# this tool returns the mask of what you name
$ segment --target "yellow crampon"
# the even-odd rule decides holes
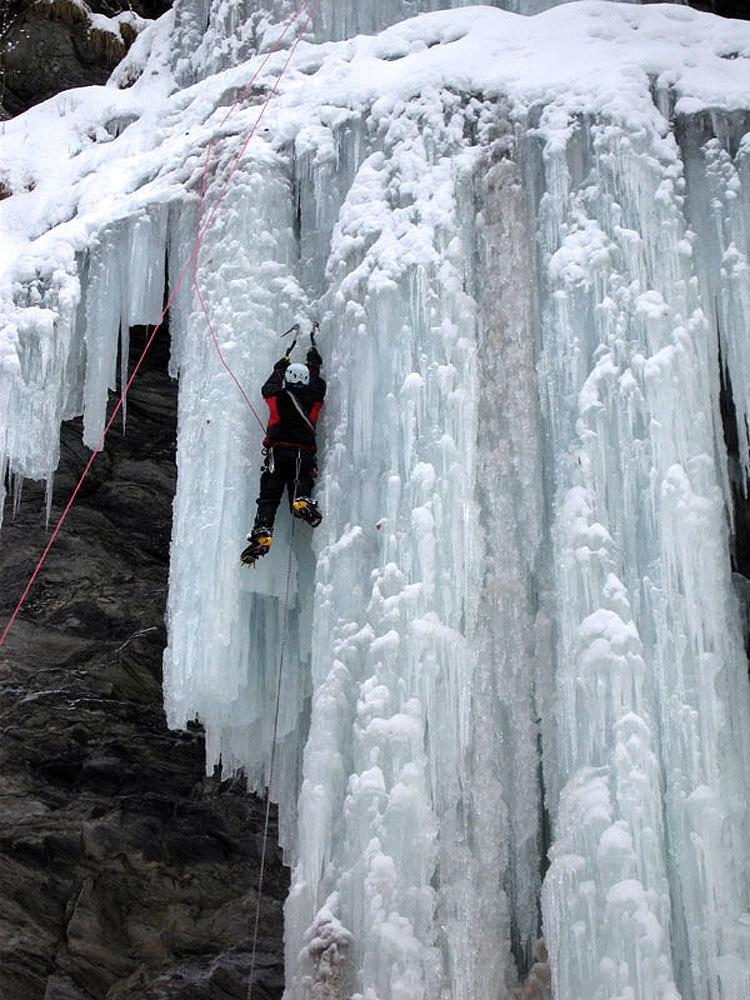
[[[270,548],[272,543],[272,533],[265,531],[253,532],[248,538],[250,543],[243,551],[241,555],[241,562],[249,566],[254,566],[258,558],[266,554]]]
[[[303,519],[314,528],[321,524],[322,516],[314,500],[306,497],[301,497],[294,500],[292,507],[294,516]]]

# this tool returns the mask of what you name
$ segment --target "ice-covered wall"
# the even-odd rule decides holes
[[[540,275],[544,285],[539,366],[546,419],[552,588],[555,594],[554,715],[547,713],[542,726],[560,754],[551,864],[544,886],[545,927],[560,943],[552,953],[559,993],[574,996],[579,983],[592,983],[603,995],[672,996],[742,995],[747,986],[747,944],[733,960],[727,953],[728,941],[746,940],[747,885],[735,880],[748,861],[742,828],[747,802],[746,679],[727,540],[726,462],[720,423],[717,328],[699,295],[702,282],[719,281],[726,308],[732,308],[734,275],[705,272],[695,257],[702,240],[688,229],[685,217],[685,174],[675,134],[658,121],[638,135],[614,120],[572,119],[566,146],[541,150]],[[739,308],[725,324],[735,350],[746,339],[746,319]],[[703,205],[712,198],[699,170],[689,196]],[[714,143],[703,155],[710,163],[718,156]],[[728,740],[737,748],[729,758],[721,752]]]
[[[682,9],[592,2],[526,18],[480,6],[413,17],[415,4],[381,5],[399,23],[371,38],[301,44],[266,111],[263,104],[286,62],[293,33],[262,67],[250,95],[226,116],[260,62],[236,65],[261,27],[252,10],[224,3],[207,10],[185,2],[139,39],[111,86],[56,99],[7,126],[8,260],[0,280],[5,320],[0,342],[2,445],[11,472],[44,479],[56,466],[58,420],[83,410],[88,445],[102,433],[107,387],[116,385],[119,330],[158,319],[167,258],[173,372],[179,378],[178,459],[164,677],[167,715],[175,727],[198,714],[207,729],[208,767],[244,768],[254,789],[268,784],[288,565],[291,569],[272,798],[280,803],[282,841],[294,874],[286,912],[288,997],[347,996],[368,1000],[504,998],[531,964],[536,936],[545,935],[556,997],[750,998],[750,880],[746,847],[750,706],[740,610],[730,574],[731,495],[748,471],[729,467],[720,418],[720,356],[738,413],[741,459],[747,461],[748,374],[749,28]],[[193,272],[225,360],[264,416],[258,390],[292,322],[318,319],[329,391],[320,426],[322,524],[311,537],[280,514],[271,552],[252,573],[237,558],[254,513],[262,431],[219,359],[193,283]],[[370,5],[321,4],[326,36],[378,26],[351,21]],[[263,31],[267,51],[293,5],[278,4]],[[199,213],[209,224],[195,253]]]
[[[310,36],[318,43],[348,39],[360,34],[374,34],[394,24],[428,12],[471,7],[471,0],[379,0],[371,2],[344,0],[322,3],[316,7],[296,0],[221,0],[176,0],[174,36],[178,44],[172,47],[170,60],[176,79],[183,85],[195,82],[277,44],[285,23],[299,9],[303,18],[312,13],[309,28]],[[532,16],[572,0],[488,0],[487,5],[526,16]],[[286,48],[292,40],[291,33],[283,35],[281,45]],[[615,0],[619,2],[639,3],[641,0]],[[688,0],[672,0],[681,4]]]

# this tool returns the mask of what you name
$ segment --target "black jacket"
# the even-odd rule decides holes
[[[314,453],[317,449],[315,430],[326,392],[326,384],[319,374],[322,359],[315,348],[309,348],[306,363],[310,373],[310,380],[307,386],[284,387],[284,374],[290,362],[286,356],[277,361],[271,374],[262,387],[262,394],[269,408],[270,414],[263,446],[270,447],[289,445],[304,448]]]

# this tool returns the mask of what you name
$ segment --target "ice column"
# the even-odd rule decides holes
[[[83,441],[92,450],[101,438],[106,422],[108,391],[118,387],[118,354],[120,359],[119,384],[123,390],[128,380],[129,331],[131,326],[157,322],[161,314],[165,276],[167,208],[156,206],[126,219],[110,224],[99,233],[88,248],[82,268],[82,335],[85,363],[82,395]],[[79,378],[71,380],[74,387],[80,384]],[[73,405],[70,415],[81,410]],[[126,401],[123,408],[123,419],[126,411]]]
[[[563,143],[551,108],[541,119],[548,142],[537,161],[542,191],[539,219],[543,295],[541,368],[551,476],[551,568],[556,626],[553,718],[545,719],[545,754],[553,747],[559,762],[559,803],[553,809],[554,839],[543,898],[544,922],[558,995],[712,998],[748,995],[748,939],[744,923],[747,854],[742,842],[748,819],[747,749],[750,741],[746,664],[730,577],[718,407],[717,347],[701,307],[684,216],[684,177],[673,139],[645,96],[639,133],[612,121],[566,121]]]
[[[123,389],[128,377],[128,332],[131,325],[157,322],[162,308],[166,235],[166,208],[156,206],[104,227],[90,242],[85,251],[76,254],[71,244],[53,237],[42,237],[55,251],[40,255],[25,275],[21,266],[17,294],[3,331],[3,348],[0,409],[5,425],[4,439],[0,443],[0,468],[25,477],[47,480],[49,489],[59,456],[59,430],[61,421],[84,413],[84,444],[94,449],[105,428],[109,391]]]
[[[50,480],[59,456],[59,424],[65,412],[68,393],[66,374],[73,376],[75,384],[81,384],[72,360],[75,356],[77,310],[80,299],[80,283],[75,255],[70,251],[62,267],[58,261],[29,264],[25,279],[14,299],[12,309],[3,317],[0,390],[0,413],[4,422],[0,440],[0,500],[4,501],[6,468],[14,476]],[[0,503],[0,519],[5,505]]]
[[[477,499],[480,513],[474,529],[483,542],[477,634],[477,662],[473,679],[468,789],[471,801],[470,842],[461,845],[472,866],[466,897],[470,905],[459,921],[471,928],[474,947],[464,958],[460,981],[466,997],[499,996],[498,983],[512,980],[504,950],[509,942],[520,969],[529,968],[537,932],[540,859],[543,854],[537,720],[540,713],[537,688],[539,665],[547,660],[545,630],[538,606],[538,580],[542,525],[543,482],[535,350],[533,298],[535,285],[525,188],[517,160],[516,138],[500,107],[489,105],[480,116],[498,137],[490,145],[487,157],[479,171],[479,265],[476,279],[480,308]]]
[[[471,779],[465,772],[469,695],[475,655],[468,638],[475,626],[477,557],[473,488],[476,466],[476,304],[466,293],[467,237],[461,189],[470,191],[471,161],[460,156],[463,127],[461,101],[430,90],[392,117],[377,108],[374,147],[357,169],[334,230],[327,276],[331,287],[323,322],[330,333],[329,394],[325,415],[325,459],[318,493],[328,516],[316,534],[317,564],[312,649],[313,702],[300,799],[298,859],[286,912],[289,997],[306,997],[313,984],[349,995],[387,998],[433,996],[447,972],[440,954],[436,910],[457,910],[439,875],[459,836],[462,785]],[[451,963],[464,948],[465,926],[451,919],[442,942]]]
[[[288,344],[278,337],[294,321],[301,298],[295,278],[294,201],[287,167],[269,147],[259,141],[237,170],[215,217],[201,240],[196,277],[222,355],[252,403],[260,424],[223,365],[190,278],[184,282],[172,309],[173,367],[179,378],[178,484],[175,497],[168,611],[170,639],[164,662],[165,704],[170,725],[181,727],[198,713],[206,726],[208,766],[221,759],[226,768],[247,767],[250,787],[263,789],[268,779],[284,601],[288,566],[290,518],[280,512],[273,547],[260,574],[241,566],[239,555],[253,521],[267,411],[259,389]],[[284,816],[293,823],[296,757],[305,732],[303,719],[309,683],[309,623],[300,630],[297,578],[303,575],[303,593],[311,590],[311,552],[303,542],[291,564],[287,634],[287,670],[284,674],[273,799],[282,801]],[[217,143],[207,185],[203,221],[207,221],[243,138],[239,135]],[[172,258],[177,262],[188,260],[195,244],[198,218],[183,206],[171,220]],[[200,588],[194,584],[196,566],[204,576]]]
[[[688,217],[697,237],[695,244],[696,270],[708,318],[718,335],[722,363],[730,384],[735,407],[740,461],[743,466],[731,476],[746,495],[750,476],[750,326],[750,237],[746,220],[750,215],[750,140],[744,114],[713,113],[680,119],[680,139],[686,162],[686,177],[688,181]]]

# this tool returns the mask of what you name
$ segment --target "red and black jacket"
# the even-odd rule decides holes
[[[272,373],[262,388],[262,394],[269,408],[270,415],[263,444],[267,447],[289,445],[303,448],[314,453],[317,451],[315,430],[326,392],[326,384],[319,374],[321,359],[319,354],[311,349],[308,353],[306,363],[311,375],[308,386],[285,387],[284,374],[290,362],[286,356],[275,363]],[[302,414],[295,404],[295,401],[301,408]]]

